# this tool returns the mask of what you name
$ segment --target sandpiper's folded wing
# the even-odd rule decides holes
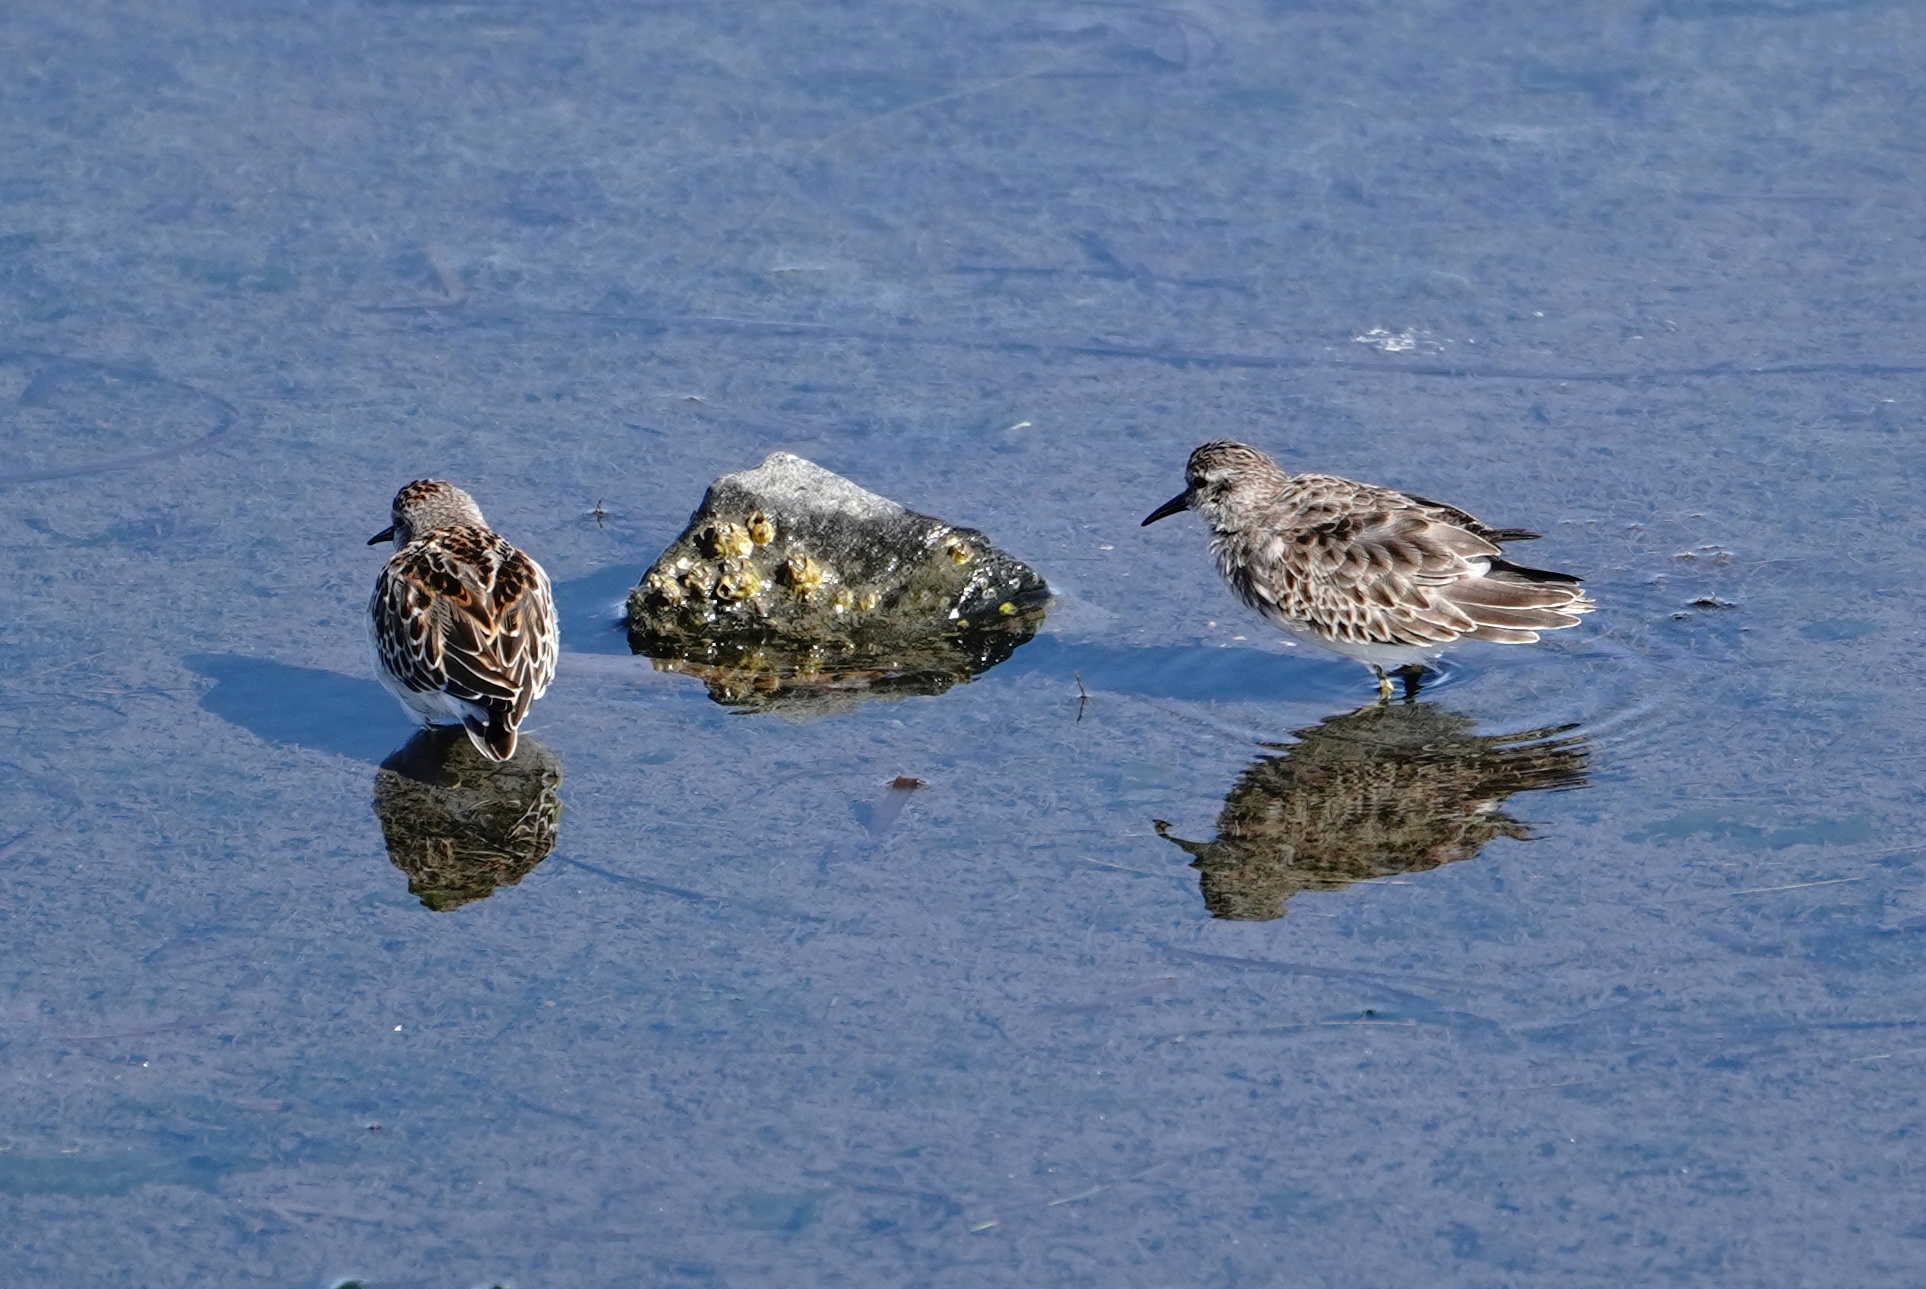
[[[372,606],[377,644],[392,673],[412,690],[442,691],[501,716],[512,730],[552,680],[559,648],[549,583],[537,564],[498,535],[483,529],[453,528],[430,533],[398,553],[382,571]]]
[[[1267,554],[1296,569],[1284,580],[1302,603],[1282,608],[1286,616],[1312,621],[1340,641],[1418,646],[1442,645],[1464,638],[1501,643],[1529,643],[1540,631],[1572,626],[1592,606],[1572,577],[1523,568],[1501,559],[1495,531],[1478,524],[1480,532],[1439,514],[1434,502],[1416,506],[1404,495],[1360,487],[1341,514],[1324,523],[1272,538]]]
[[[1520,528],[1498,528],[1487,525],[1461,509],[1414,494],[1404,493],[1403,497],[1414,504],[1430,518],[1452,524],[1487,540],[1498,543],[1538,540],[1542,535],[1532,530]]]

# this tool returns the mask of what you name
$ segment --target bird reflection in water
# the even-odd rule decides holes
[[[373,805],[392,863],[408,877],[410,890],[428,909],[445,912],[490,895],[497,887],[516,884],[552,853],[558,836],[562,771],[553,750],[524,735],[512,759],[495,764],[479,754],[459,727],[436,727],[422,731],[382,763],[375,779]]]
[[[1173,837],[1166,822],[1155,821],[1156,831],[1192,855],[1206,909],[1216,919],[1263,920],[1282,917],[1288,900],[1302,890],[1336,890],[1362,880],[1427,870],[1473,857],[1496,836],[1529,841],[1532,830],[1499,810],[1509,796],[1521,792],[1585,787],[1588,747],[1572,724],[1494,736],[1474,733],[1474,719],[1427,702],[1375,704],[1296,732],[1298,741],[1250,764],[1235,783],[1218,818],[1216,840],[1202,844]]]

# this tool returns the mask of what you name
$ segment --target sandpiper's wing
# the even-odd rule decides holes
[[[1284,617],[1313,622],[1340,641],[1439,647],[1461,638],[1503,643],[1529,643],[1541,631],[1573,626],[1592,606],[1571,576],[1526,568],[1504,561],[1498,543],[1509,530],[1491,529],[1456,509],[1388,490],[1334,479],[1317,494],[1298,525],[1281,525],[1266,539],[1257,562],[1282,567],[1286,576],[1267,579],[1298,602],[1277,605]],[[1254,578],[1245,597],[1272,598]]]
[[[1495,528],[1485,524],[1461,509],[1414,494],[1399,494],[1425,512],[1427,517],[1454,525],[1494,543],[1514,542],[1540,539],[1541,533],[1521,528]]]
[[[538,564],[495,533],[480,528],[460,527],[432,531],[397,553],[381,572],[372,606],[376,644],[389,671],[411,690],[444,692],[487,711],[486,750],[503,758],[512,755],[516,728],[553,678],[559,649],[557,626],[548,579]]]

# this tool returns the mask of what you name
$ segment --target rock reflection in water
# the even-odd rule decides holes
[[[1261,920],[1283,917],[1287,900],[1301,890],[1338,890],[1360,880],[1427,870],[1474,857],[1494,837],[1531,840],[1530,828],[1499,810],[1508,797],[1519,792],[1583,787],[1586,781],[1587,747],[1575,726],[1550,727],[1497,736],[1475,734],[1473,719],[1426,702],[1372,705],[1296,732],[1297,742],[1252,763],[1236,781],[1218,818],[1216,841],[1198,844],[1171,836],[1164,820],[1155,829],[1192,855],[1206,908],[1216,919]]]
[[[1042,607],[1029,607],[981,629],[960,633],[826,641],[809,648],[782,642],[716,644],[698,653],[687,652],[686,644],[631,635],[631,648],[650,657],[656,670],[688,674],[702,680],[712,701],[745,712],[779,712],[793,716],[818,716],[850,711],[866,700],[934,695],[966,682],[1008,659],[1017,648],[1034,637],[1045,616]]]
[[[447,911],[489,895],[499,886],[516,884],[549,855],[557,842],[562,771],[553,750],[524,735],[512,760],[500,763],[485,761],[458,727],[424,730],[382,763],[375,780],[373,804],[392,862],[409,878],[409,890],[430,910]]]

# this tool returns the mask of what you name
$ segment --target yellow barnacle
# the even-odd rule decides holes
[[[684,597],[684,590],[674,577],[663,571],[649,573],[645,583],[652,597],[662,604],[672,606],[681,602]]]
[[[825,578],[824,569],[812,558],[801,553],[791,554],[778,571],[778,577],[800,596],[806,597],[822,585]]]
[[[774,541],[776,534],[775,524],[764,512],[756,511],[747,520],[746,531],[751,542],[757,545],[766,545]]]
[[[762,587],[761,578],[753,564],[743,559],[730,559],[723,565],[716,586],[716,598],[726,602],[744,601],[754,595]]]
[[[974,550],[968,542],[958,537],[952,536],[945,542],[945,548],[952,562],[959,566],[969,563],[975,556]]]
[[[718,559],[745,556],[753,550],[754,545],[749,532],[743,525],[732,523],[719,523],[706,528],[702,535],[702,542],[705,552]]]
[[[877,592],[871,589],[866,589],[858,594],[856,601],[856,607],[861,611],[867,613],[875,608],[879,598]]]
[[[715,586],[717,574],[716,567],[705,563],[696,563],[683,573],[680,579],[681,584],[687,592],[698,597],[707,595]]]
[[[835,592],[832,603],[835,612],[839,614],[846,612],[855,606],[855,597],[847,587],[839,587]]]
[[[999,613],[1005,616],[1010,616],[1016,613],[1016,606],[1011,602],[1003,602],[998,607]]]

